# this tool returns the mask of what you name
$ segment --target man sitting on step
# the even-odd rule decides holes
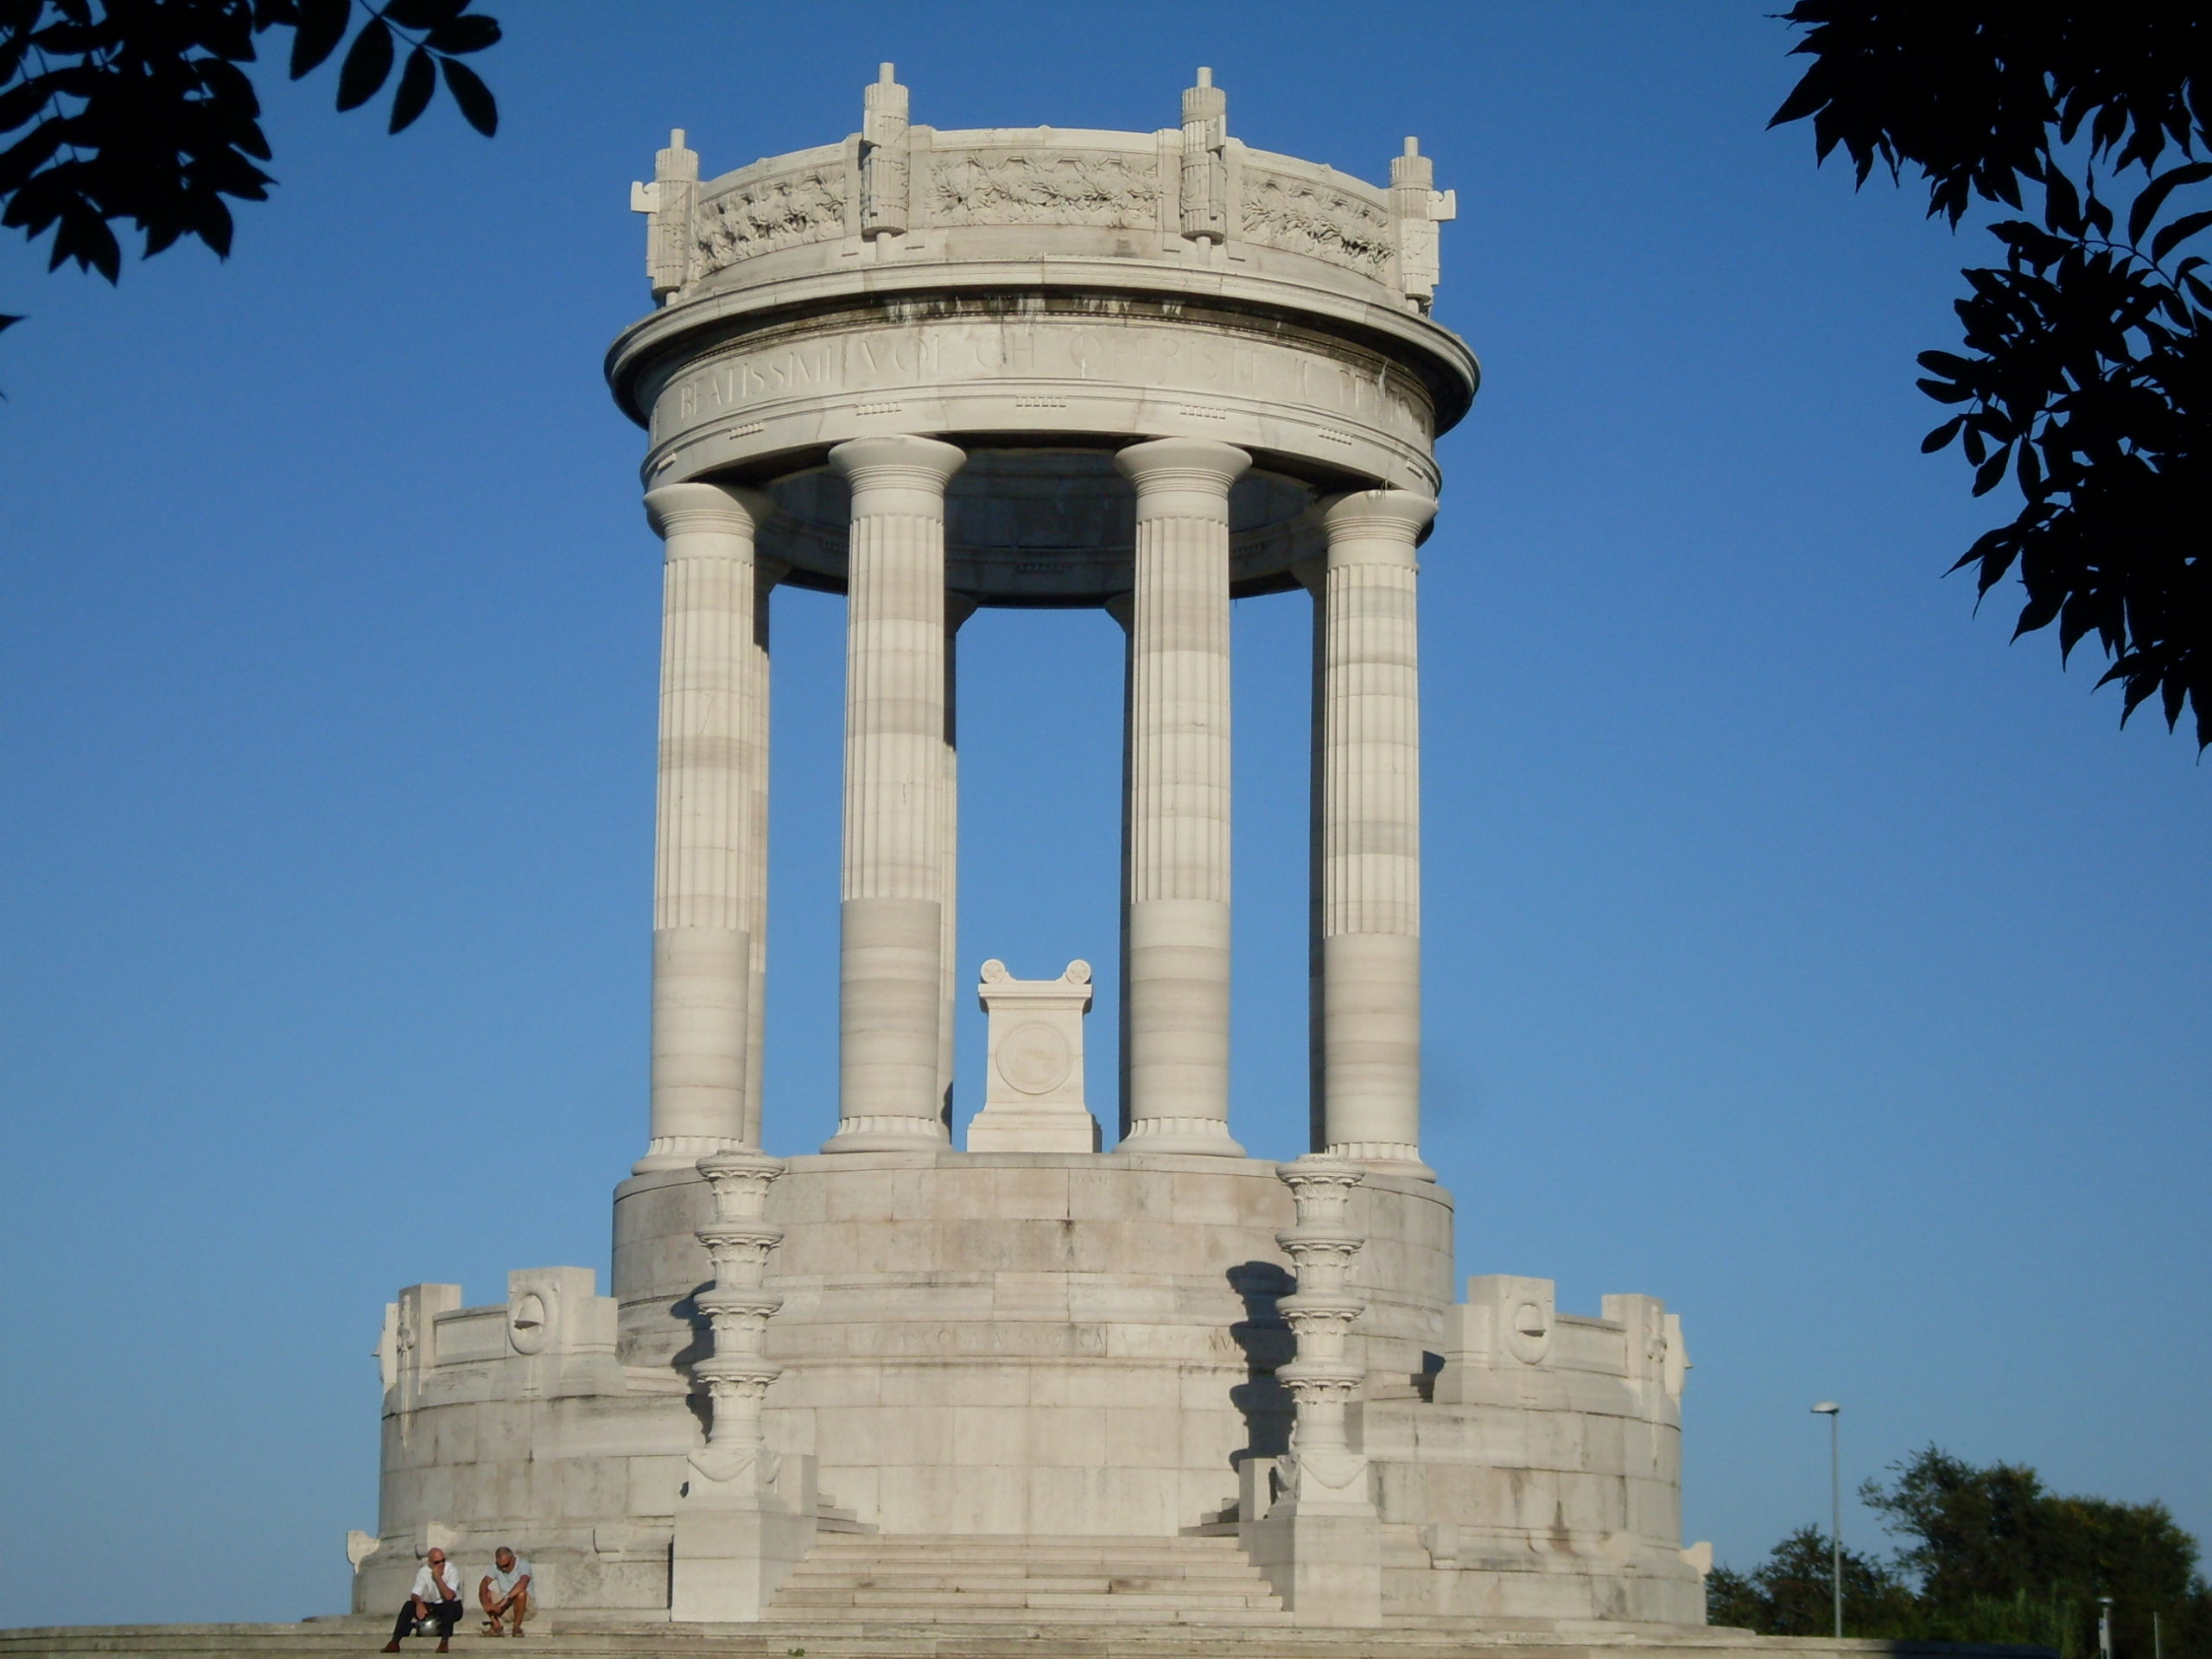
[[[419,1623],[435,1619],[438,1632],[437,1652],[448,1652],[450,1635],[465,1611],[460,1589],[461,1579],[457,1569],[449,1565],[445,1550],[433,1546],[413,1582],[408,1600],[403,1606],[395,1623],[392,1638],[381,1651],[391,1655],[400,1651],[400,1639],[412,1632]]]
[[[528,1561],[518,1559],[512,1548],[502,1545],[495,1553],[493,1569],[480,1580],[480,1602],[488,1618],[483,1635],[495,1637],[502,1635],[502,1616],[510,1616],[512,1637],[521,1637],[524,1618],[530,1609],[529,1592],[532,1570]]]

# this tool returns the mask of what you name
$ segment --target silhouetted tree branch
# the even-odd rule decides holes
[[[441,79],[465,121],[488,137],[497,130],[494,97],[462,59],[501,38],[497,21],[469,10],[470,0],[0,0],[0,139],[18,134],[0,153],[0,225],[22,229],[32,241],[52,232],[51,270],[69,260],[117,282],[123,252],[115,226],[127,220],[142,234],[144,257],[190,237],[227,256],[234,227],[226,199],[264,200],[273,178],[255,163],[271,159],[252,82],[239,66],[254,63],[262,37],[289,34],[289,73],[300,79],[329,60],[359,22],[339,68],[336,107],[344,111],[370,102],[401,66],[387,124],[397,134],[424,113]]]
[[[2212,743],[2212,569],[2206,558],[2212,491],[2212,295],[2195,241],[2212,222],[2199,190],[2211,177],[2212,21],[2190,7],[1891,0],[1799,0],[1783,16],[1808,32],[1792,50],[1814,60],[1770,125],[1810,118],[1820,161],[1841,147],[1862,185],[1878,162],[1897,180],[1910,162],[1929,184],[1929,213],[1957,225],[1974,199],[2019,209],[2040,194],[2041,219],[2005,219],[1989,227],[2005,251],[2002,265],[1965,270],[1970,295],[1958,302],[1964,351],[1923,353],[1923,391],[1960,411],[1928,434],[1923,451],[1960,443],[1982,496],[2012,478],[2024,499],[2014,518],[1981,536],[1952,568],[1974,567],[1981,594],[2017,569],[2026,593],[2014,637],[2056,623],[2063,659],[2094,632],[2123,688],[2122,721],[2155,695],[2171,730],[2189,709],[2201,750]]]

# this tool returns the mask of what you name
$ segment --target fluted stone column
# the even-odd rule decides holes
[[[751,782],[748,827],[741,857],[740,919],[750,944],[744,1147],[754,1149],[763,1146],[769,818],[771,594],[790,568],[779,561],[757,559],[751,650],[746,653],[747,680],[741,709],[740,754]]]
[[[1434,499],[1411,491],[1373,490],[1338,497],[1325,507],[1327,561],[1320,592],[1318,857],[1322,1116],[1327,1152],[1379,1171],[1434,1179],[1420,1156],[1421,1014],[1419,739],[1415,540],[1437,511]]]
[[[1128,822],[1125,830],[1126,1148],[1242,1156],[1227,1129],[1230,962],[1230,698],[1229,488],[1250,464],[1243,450],[1206,440],[1160,439],[1120,450],[1116,463],[1137,489],[1134,588],[1130,606]]]
[[[940,983],[938,1090],[940,1122],[949,1136],[952,1116],[959,971],[957,961],[958,874],[957,700],[957,633],[977,605],[965,594],[948,593],[945,598],[944,715],[942,750]]]
[[[955,446],[922,436],[849,440],[830,451],[830,462],[851,487],[840,1020],[840,1123],[825,1152],[938,1148],[948,1145],[939,1089],[946,834],[944,486],[966,458]]]
[[[764,895],[754,876],[756,794],[765,789],[765,688],[756,677],[758,580],[753,543],[767,501],[750,490],[682,482],[653,488],[645,498],[650,521],[665,543],[653,973],[650,1144],[635,1172],[690,1167],[702,1154],[757,1142],[758,1122],[748,1111],[754,931]]]

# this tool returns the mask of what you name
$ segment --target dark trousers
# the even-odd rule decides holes
[[[426,1602],[429,1617],[436,1621],[440,1640],[448,1640],[463,1616],[465,1605],[459,1599],[442,1602]],[[412,1634],[416,1620],[412,1597],[402,1607],[396,1621],[391,1639],[398,1641]]]

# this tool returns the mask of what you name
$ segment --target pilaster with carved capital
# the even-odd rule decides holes
[[[1297,1409],[1290,1450],[1281,1468],[1284,1495],[1305,1515],[1370,1516],[1375,1509],[1368,1491],[1368,1459],[1348,1445],[1347,1408],[1362,1392],[1364,1369],[1345,1357],[1349,1330],[1366,1309],[1366,1294],[1351,1283],[1352,1268],[1366,1241],[1350,1219],[1351,1193],[1366,1177],[1360,1166],[1323,1154],[1309,1154],[1277,1168],[1278,1178],[1290,1188],[1297,1213],[1296,1225],[1276,1236],[1295,1266],[1299,1288],[1279,1305],[1297,1340],[1296,1357],[1276,1373],[1293,1395]]]
[[[745,1496],[773,1482],[773,1457],[762,1449],[761,1410],[765,1394],[782,1369],[765,1357],[765,1327],[782,1300],[765,1289],[766,1268],[785,1230],[764,1217],[767,1191],[786,1169],[783,1160],[748,1151],[728,1151],[700,1159],[696,1166],[713,1188],[715,1213],[696,1234],[714,1263],[715,1282],[694,1298],[712,1326],[712,1352],[694,1363],[694,1376],[707,1388],[711,1405],[704,1447],[692,1453],[695,1474],[721,1487],[745,1482]]]

